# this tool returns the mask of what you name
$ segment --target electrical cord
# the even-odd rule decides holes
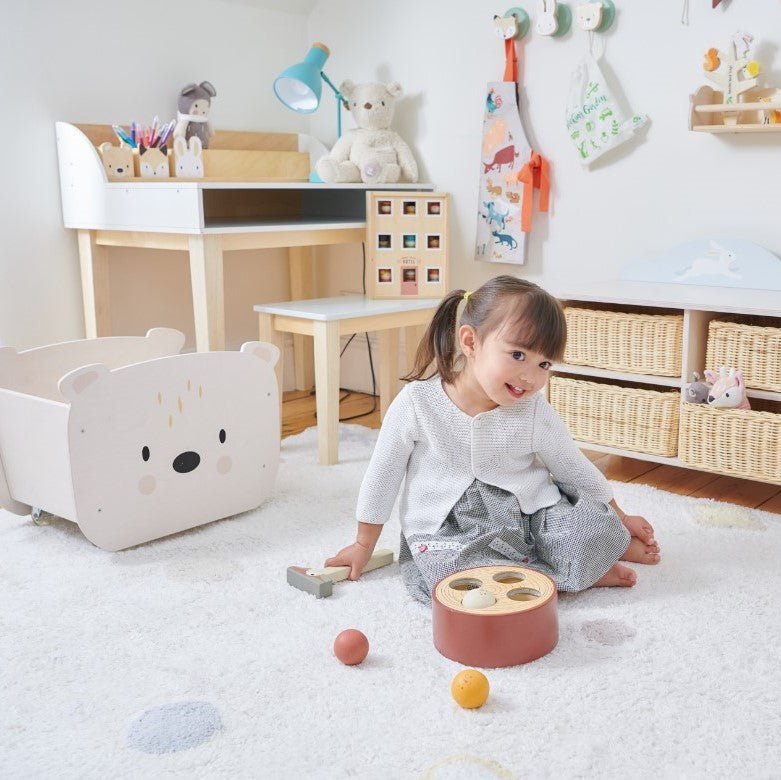
[[[372,407],[369,411],[347,417],[339,417],[339,422],[345,422],[361,418],[373,413],[377,410],[376,379],[370,340],[368,332],[365,332],[370,370],[372,379],[372,396],[373,398]],[[366,284],[365,280],[366,268],[366,257],[365,242],[362,242],[362,289],[364,296],[366,293]],[[349,346],[357,334],[352,334],[340,352],[340,359]],[[345,391],[346,395],[339,397],[339,404],[351,396],[352,392],[341,387],[339,391]],[[315,411],[315,419],[318,417]]]

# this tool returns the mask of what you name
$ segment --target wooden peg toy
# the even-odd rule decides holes
[[[558,3],[557,0],[537,0],[537,16],[535,26],[535,32],[543,36],[560,37],[564,35],[569,31],[571,24],[571,12],[568,6],[563,3]]]
[[[615,7],[612,0],[594,0],[596,1],[581,4],[576,7],[576,16],[579,26],[585,31],[602,33],[607,31],[613,23],[615,16]]]
[[[554,581],[542,573],[525,567],[510,564],[506,566],[486,566],[460,571],[443,579],[435,586],[432,598],[433,641],[436,648],[445,657],[466,665],[487,668],[513,666],[536,660],[553,650],[558,641],[557,593]]]
[[[494,15],[495,34],[504,40],[521,39],[528,33],[530,26],[530,22],[529,17],[525,10],[519,7],[512,7],[506,11],[503,16]]]

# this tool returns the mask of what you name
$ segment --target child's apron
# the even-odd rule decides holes
[[[540,211],[548,211],[549,175],[548,162],[532,151],[521,122],[518,103],[517,60],[514,40],[505,40],[506,64],[503,81],[488,83],[483,127],[476,246],[476,260],[489,262],[521,264],[525,262],[526,235],[531,230],[532,193],[535,186],[540,189]]]

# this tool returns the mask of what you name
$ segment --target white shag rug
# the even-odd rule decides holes
[[[677,496],[639,485],[615,484],[619,504],[652,520],[664,553],[660,567],[640,567],[635,589],[596,589],[560,599],[560,642],[551,654],[527,666],[487,671],[492,693],[481,710],[461,710],[450,697],[450,680],[463,667],[439,655],[432,645],[430,611],[409,598],[393,564],[354,583],[337,584],[331,598],[318,600],[285,584],[287,565],[316,565],[354,537],[354,499],[377,432],[353,425],[340,427],[340,464],[330,467],[317,466],[315,430],[284,440],[275,496],[259,510],[124,552],[108,553],[93,547],[72,524],[56,519],[44,527],[0,511],[0,773],[3,777],[112,778],[165,777],[298,778],[541,778],[780,777],[781,519],[775,515]],[[344,667],[332,655],[333,638],[348,626],[362,630],[370,640],[370,654],[362,666]],[[398,550],[398,520],[385,529],[379,545]]]

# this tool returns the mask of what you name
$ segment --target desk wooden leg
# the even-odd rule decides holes
[[[340,345],[338,321],[315,321],[314,326],[315,381],[319,460],[324,466],[338,463],[339,371],[339,349]]]
[[[80,260],[83,303],[86,338],[93,338],[110,335],[110,326],[109,273],[106,247],[96,244],[96,231],[78,230],[78,244]]]
[[[284,367],[283,363],[284,351],[284,334],[279,332],[274,328],[273,319],[274,315],[266,313],[259,313],[259,340],[273,344],[277,346],[280,352],[280,357],[275,367],[275,371],[279,393],[280,413],[280,428],[283,429],[282,418],[282,411],[284,380]]]
[[[380,409],[381,417],[383,419],[390,404],[398,392],[399,386],[399,366],[398,362],[399,346],[399,332],[398,328],[379,330],[379,337]]]
[[[288,248],[291,300],[311,299],[314,295],[314,267],[312,247],[303,246]],[[312,388],[314,379],[313,374],[313,347],[312,340],[306,336],[294,334],[293,338],[294,346],[295,384],[297,390],[307,391]]]
[[[405,326],[405,342],[406,364],[406,373],[411,372],[415,364],[415,360],[418,347],[424,335],[426,327],[425,325]]]
[[[196,347],[199,352],[225,349],[224,285],[223,278],[223,257],[221,236],[211,235],[194,235],[189,237],[189,254],[196,341]]]

